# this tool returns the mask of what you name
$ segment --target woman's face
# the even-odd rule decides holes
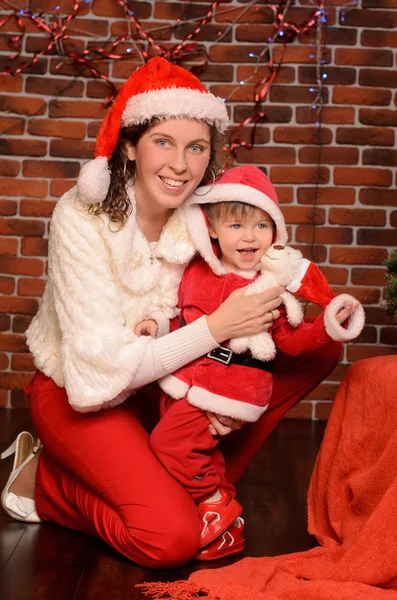
[[[136,145],[127,144],[128,160],[135,160],[136,166],[135,192],[137,205],[144,204],[146,211],[151,208],[156,212],[162,209],[168,210],[180,206],[188,196],[192,194],[202,179],[210,159],[210,133],[209,126],[205,123],[200,121],[183,119],[172,119],[161,122],[149,130],[141,137]]]

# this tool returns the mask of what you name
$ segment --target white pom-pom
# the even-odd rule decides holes
[[[80,199],[87,204],[101,204],[105,199],[109,190],[110,180],[110,172],[108,166],[108,161],[106,157],[102,157],[100,156],[84,164],[80,171],[77,181],[77,186]]]

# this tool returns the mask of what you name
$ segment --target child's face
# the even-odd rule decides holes
[[[244,219],[238,219],[230,217],[225,220],[209,225],[210,236],[218,240],[222,252],[221,259],[223,263],[233,271],[242,270],[250,270],[254,269],[273,242],[273,223],[269,215],[260,209],[256,208],[252,214]]]

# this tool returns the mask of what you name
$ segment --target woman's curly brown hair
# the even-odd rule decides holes
[[[109,162],[109,167],[111,174],[111,179],[108,194],[101,205],[91,205],[88,210],[90,214],[97,216],[107,214],[110,221],[118,224],[122,229],[131,211],[131,204],[127,192],[127,185],[135,176],[135,161],[128,160],[127,153],[127,142],[135,146],[142,136],[161,121],[157,118],[153,118],[150,122],[123,128],[120,130],[118,143]],[[225,146],[225,138],[215,127],[209,125],[211,150],[209,163],[200,185],[210,182],[213,178],[212,170],[216,178],[220,176],[224,169],[231,165],[231,157]]]

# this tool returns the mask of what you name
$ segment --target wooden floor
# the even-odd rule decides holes
[[[185,578],[196,569],[223,566],[241,558],[226,559],[209,564],[193,561],[181,569],[169,571],[152,571],[139,567],[113,551],[103,543],[53,525],[26,525],[13,521],[0,509],[0,600],[142,600],[143,596],[133,585],[144,581],[173,580]],[[284,420],[271,436],[240,481],[238,487],[238,499],[243,504],[246,527],[246,556],[268,556],[308,549],[317,543],[306,533],[306,492],[311,472],[324,430],[324,423],[318,422]],[[31,430],[27,410],[0,410],[0,450],[5,449],[21,429]],[[12,465],[8,458],[0,462],[0,482],[2,488]]]

